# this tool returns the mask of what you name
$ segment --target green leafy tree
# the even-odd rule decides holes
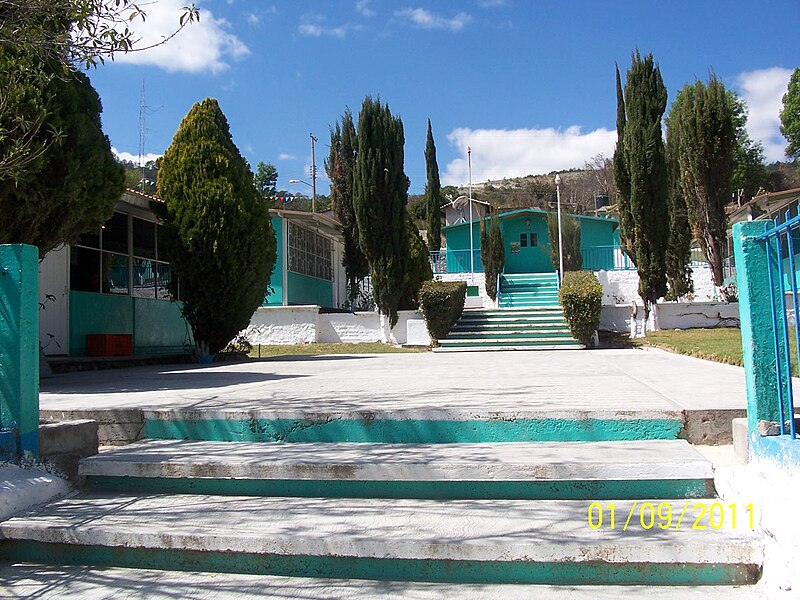
[[[726,95],[731,107],[736,133],[737,143],[733,159],[732,185],[735,196],[742,202],[748,201],[762,188],[766,189],[769,185],[769,176],[764,161],[764,151],[762,143],[751,140],[746,128],[747,116],[747,107],[745,102],[730,90],[726,90]]]
[[[351,305],[359,293],[360,282],[369,274],[369,263],[360,248],[358,226],[353,204],[353,179],[357,156],[357,137],[351,111],[346,109],[341,121],[331,132],[330,154],[325,166],[330,182],[330,196],[334,213],[342,226],[344,249],[342,261],[346,274],[348,294],[348,301]]]
[[[669,242],[666,257],[666,272],[668,284],[667,300],[677,300],[693,292],[692,272],[690,268],[692,233],[689,223],[686,201],[680,185],[680,169],[678,159],[678,150],[675,138],[669,131],[669,117],[667,121],[667,132],[665,148],[669,177],[668,203],[670,223],[669,232]],[[673,104],[673,111],[677,105]]]
[[[782,109],[780,115],[781,124],[780,129],[783,134],[789,143],[786,149],[786,155],[800,160],[800,67],[795,69],[790,78],[787,91],[782,98]]]
[[[124,168],[115,161],[108,138],[102,133],[100,115],[102,109],[99,97],[86,76],[81,73],[65,71],[52,63],[41,63],[35,56],[0,45],[0,94],[5,110],[0,110],[0,155],[12,164],[7,163],[8,170],[0,173],[0,243],[24,243],[38,246],[41,256],[62,243],[71,242],[87,230],[97,228],[112,215],[114,206],[124,188]],[[32,122],[39,123],[24,135],[26,148],[19,148],[19,130]],[[29,79],[18,77],[19,73],[34,73]]]
[[[624,96],[626,118],[623,137],[624,159],[630,183],[630,190],[627,202],[621,192],[620,213],[625,214],[629,210],[629,217],[622,220],[626,242],[631,245],[639,278],[639,293],[644,302],[645,315],[667,291],[666,268],[666,252],[669,240],[668,183],[667,169],[661,127],[661,122],[666,106],[667,94],[660,71],[651,54],[642,58],[638,50],[632,55],[632,63],[627,73]],[[617,179],[618,188],[622,191],[627,182]]]
[[[726,228],[727,222],[725,207],[730,198],[734,159],[737,142],[732,106],[723,84],[712,74],[707,85],[699,81],[682,89],[672,107],[668,121],[669,137],[674,144],[680,188],[686,203],[689,221],[693,231],[709,263],[715,285],[721,288],[724,278],[723,261],[726,244]]]
[[[278,176],[278,172],[275,166],[270,163],[265,163],[260,161],[257,165],[256,171],[254,175],[254,184],[266,206],[271,208],[275,206],[276,191],[276,187]]]
[[[440,193],[443,200],[442,203],[443,204],[450,202],[456,199],[461,195],[459,189],[455,186],[449,185],[441,188]]]
[[[480,221],[480,251],[485,277],[485,285],[487,293],[494,302],[497,297],[497,275],[503,272],[505,261],[505,253],[504,244],[499,217],[495,216]]]
[[[425,194],[427,202],[428,239],[431,251],[438,252],[441,246],[441,208],[442,202],[438,163],[436,157],[436,150],[432,132],[431,122],[428,118],[427,138],[425,152],[427,179]]]
[[[381,315],[388,320],[389,330],[396,324],[398,307],[403,291],[403,282],[409,259],[409,242],[407,225],[407,193],[409,182],[403,170],[404,154],[404,137],[402,120],[392,115],[387,105],[368,96],[363,103],[358,122],[358,156],[354,172],[353,205],[359,233],[359,246],[370,264],[374,299]]]
[[[214,354],[223,348],[236,334],[247,326],[253,313],[264,299],[276,258],[276,240],[267,208],[253,182],[253,176],[246,161],[232,141],[228,123],[216,100],[206,99],[192,107],[181,123],[160,164],[158,191],[165,203],[164,220],[167,227],[167,248],[173,268],[179,279],[183,313],[193,332],[195,341],[202,353]]]
[[[635,243],[636,228],[630,202],[630,176],[625,155],[624,142],[624,134],[626,123],[626,115],[625,102],[619,69],[615,64],[617,112],[616,118],[617,142],[612,159],[612,168],[614,183],[617,190],[616,204],[620,218],[620,225],[619,230],[622,249],[635,265],[636,264]]]
[[[563,250],[564,272],[581,270],[583,262],[581,248],[581,228],[579,219],[572,215],[562,212],[562,232]],[[547,216],[548,234],[550,241],[550,250],[551,262],[555,270],[559,272],[560,264],[560,258],[558,244],[559,240],[558,233],[558,218],[557,213],[549,212]]]
[[[405,310],[413,310],[419,308],[418,295],[423,283],[432,279],[433,275],[428,246],[419,234],[418,229],[409,215],[407,222],[407,228],[409,243],[409,262],[403,281],[403,292],[398,308]]]
[[[133,0],[8,0],[0,3],[0,45],[8,45],[34,54],[43,60],[60,62],[64,66],[82,65],[88,67],[93,66],[121,52],[141,51],[165,43],[191,22],[199,21],[200,14],[194,5],[183,7],[177,18],[177,26],[172,33],[153,45],[147,46],[137,45],[136,33],[129,27],[132,22],[145,22],[146,14],[142,7]]]

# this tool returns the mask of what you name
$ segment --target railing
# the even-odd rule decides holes
[[[764,243],[766,247],[766,256],[767,270],[770,289],[781,291],[769,294],[773,328],[772,328],[775,351],[775,373],[777,380],[777,396],[780,434],[796,438],[796,430],[792,384],[792,373],[791,354],[788,350],[789,345],[790,327],[787,312],[787,295],[790,299],[792,314],[795,321],[793,329],[795,348],[800,348],[800,329],[797,325],[798,305],[797,259],[795,245],[799,245],[800,215],[793,217],[787,212],[783,223],[778,223],[777,218],[775,225],[762,234],[755,237],[756,241]],[[787,351],[781,352],[781,347]]]
[[[456,250],[444,249],[437,252],[430,252],[429,257],[432,269],[434,274],[459,273],[471,273],[470,250]],[[474,272],[479,273],[483,272],[483,267],[480,256],[480,249],[473,250],[472,265]]]
[[[605,246],[594,246],[581,249],[582,257],[582,270],[600,271],[601,270],[609,271],[630,270],[634,270],[637,268],[619,245],[609,245]],[[708,263],[701,249],[697,248],[691,249],[691,258],[689,266],[694,267],[707,267]]]

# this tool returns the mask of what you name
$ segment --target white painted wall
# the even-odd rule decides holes
[[[689,303],[659,302],[657,309],[659,329],[680,329],[726,327],[739,327],[739,303],[693,302]],[[601,307],[601,313],[599,329],[608,331],[629,332],[630,328],[632,308],[631,304],[605,305]],[[638,312],[639,329],[644,316],[643,309],[640,305]],[[647,330],[651,330],[650,324]]]
[[[473,285],[478,286],[479,295],[477,298],[473,297],[468,297],[465,301],[465,308],[494,308],[495,304],[488,295],[486,291],[485,280],[485,274],[481,272],[472,274],[467,273],[437,274],[435,280],[450,282],[451,281],[465,281],[469,287]]]
[[[67,246],[62,246],[49,252],[39,264],[39,302],[45,306],[39,310],[39,341],[46,355],[68,355],[69,351],[69,250]]]
[[[618,305],[625,304],[630,305],[634,300],[639,306],[643,304],[638,292],[639,277],[635,270],[622,270],[618,271],[596,271],[595,273],[603,287],[602,305]],[[698,267],[693,269],[692,276],[694,291],[692,298],[692,302],[714,302],[719,301],[711,275],[711,270],[707,267]]]
[[[320,313],[319,306],[297,306],[283,307],[258,307],[249,325],[242,333],[252,344],[272,345],[283,344],[328,343],[343,342],[348,343],[381,342],[380,315],[376,312],[336,313]],[[431,341],[426,328],[422,314],[418,311],[399,311],[397,324],[393,330],[393,334],[398,344],[430,345]]]

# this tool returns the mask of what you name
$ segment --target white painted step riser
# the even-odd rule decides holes
[[[527,442],[439,444],[355,444],[333,443],[276,444],[216,442],[173,440],[149,440],[106,451],[80,461],[79,474],[89,476],[126,477],[183,477],[324,480],[426,481],[445,480],[457,481],[590,480],[604,481],[658,479],[710,479],[714,476],[711,464],[684,440],[665,440],[602,442]]]

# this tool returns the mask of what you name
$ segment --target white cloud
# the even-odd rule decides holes
[[[228,60],[239,58],[248,55],[250,51],[244,43],[230,31],[230,25],[225,19],[217,18],[209,10],[201,9],[199,22],[190,23],[179,33],[165,44],[150,49],[122,54],[115,57],[116,62],[156,66],[170,72],[181,71],[195,73],[205,72],[218,73],[228,68]],[[146,47],[159,42],[171,34],[177,29],[185,0],[161,0],[143,5],[146,15],[146,22],[134,21],[130,24],[135,37],[140,39],[133,47]]]
[[[736,86],[742,98],[746,101],[748,108],[748,118],[746,127],[751,138],[763,143],[767,162],[785,160],[785,150],[787,142],[780,132],[780,119],[779,115],[782,107],[782,97],[786,93],[792,70],[774,67],[766,69],[742,73],[736,77]]]
[[[355,4],[355,11],[364,17],[369,18],[376,16],[376,11],[370,8],[370,4],[372,0],[357,0]]]
[[[407,19],[413,24],[419,28],[426,29],[444,29],[453,32],[461,31],[473,18],[464,12],[460,12],[448,19],[422,8],[408,8],[395,12],[395,15]]]
[[[138,154],[134,155],[128,152],[119,152],[116,148],[112,147],[111,149],[113,154],[120,160],[132,162],[139,165],[139,159]],[[143,157],[144,164],[156,160],[162,156],[161,154],[149,153],[145,155]]]
[[[285,161],[296,160],[297,157],[295,155],[288,153],[283,152],[278,155],[278,160],[281,161]]]
[[[327,24],[327,19],[324,15],[317,13],[310,12],[303,15],[298,29],[299,33],[305,36],[318,38],[323,36],[327,36],[342,39],[346,36],[348,30],[355,29],[359,29],[359,27],[348,25],[341,25],[336,27],[332,27]]]
[[[584,163],[597,154],[612,155],[616,141],[615,130],[599,129],[583,134],[579,126],[572,126],[563,131],[551,128],[539,129],[493,130],[484,129],[474,130],[464,128],[455,129],[448,136],[448,141],[464,158],[455,159],[448,164],[442,178],[445,185],[460,185],[469,181],[467,147],[472,148],[472,178],[473,182],[548,173],[552,171],[583,167]]]

